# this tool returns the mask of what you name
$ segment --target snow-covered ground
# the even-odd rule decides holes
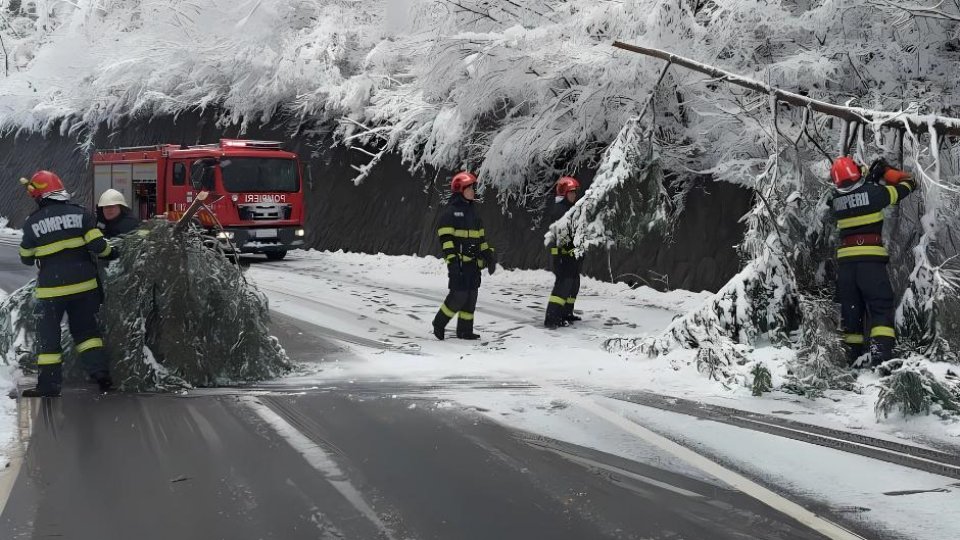
[[[0,471],[9,465],[9,459],[12,454],[13,447],[16,442],[16,423],[17,401],[6,398],[7,393],[14,388],[16,384],[17,374],[15,366],[10,366],[0,362]],[[0,301],[7,297],[7,293],[0,289]],[[6,230],[0,227],[0,232]]]
[[[448,339],[440,343],[430,335],[432,319],[446,293],[446,271],[439,259],[309,251],[292,253],[284,263],[254,264],[247,273],[270,297],[273,310],[344,333],[390,345],[386,351],[372,353],[370,348],[360,347],[362,362],[320,362],[318,371],[299,375],[304,381],[365,380],[423,383],[479,377],[506,382],[541,381],[603,391],[643,390],[766,414],[781,414],[792,419],[887,439],[904,439],[913,444],[935,441],[960,446],[960,422],[946,422],[934,416],[878,419],[873,410],[877,389],[875,376],[861,373],[862,393],[832,392],[818,401],[778,392],[755,398],[747,387],[729,387],[697,373],[693,351],[676,351],[662,358],[617,355],[601,349],[607,337],[652,335],[663,329],[675,316],[702,303],[710,294],[675,291],[666,293],[585,279],[577,304],[585,320],[574,327],[548,331],[541,324],[553,275],[545,271],[500,271],[491,277],[485,274],[476,315],[476,328],[483,338],[478,344],[452,338],[455,321],[448,328]],[[785,360],[793,354],[789,349],[757,348],[751,355],[771,367],[775,386],[785,374]]]
[[[414,400],[414,407],[470,407],[498,421],[526,431],[636,460],[643,460],[710,480],[710,475],[689,466],[571,405],[561,394],[570,390],[589,396],[628,419],[722,461],[753,478],[759,478],[798,499],[809,500],[895,538],[960,538],[960,519],[952,517],[960,502],[960,491],[951,479],[822,447],[602,397],[616,391],[641,390],[778,416],[890,440],[960,445],[960,425],[934,417],[877,419],[873,411],[875,378],[862,375],[863,393],[833,393],[817,401],[777,392],[756,399],[747,388],[729,388],[696,372],[692,351],[680,351],[659,359],[621,356],[602,350],[603,339],[618,335],[649,335],[663,329],[675,316],[707,299],[707,293],[670,292],[585,280],[577,303],[585,320],[574,327],[549,332],[540,325],[552,277],[547,271],[500,271],[485,278],[475,319],[481,342],[467,342],[451,338],[454,322],[448,329],[448,340],[439,343],[431,334],[431,320],[446,292],[446,272],[439,259],[310,251],[292,253],[284,263],[253,264],[247,274],[270,296],[272,310],[324,327],[355,344],[346,344],[357,354],[341,358],[320,358],[317,365],[284,381],[305,386],[355,385],[360,393],[366,385],[396,384],[398,397]],[[768,348],[755,350],[754,357],[764,359],[777,377],[790,350]]]

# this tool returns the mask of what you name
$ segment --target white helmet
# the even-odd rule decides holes
[[[102,207],[120,205],[129,208],[124,196],[122,193],[114,189],[109,189],[104,191],[99,200],[98,207]]]

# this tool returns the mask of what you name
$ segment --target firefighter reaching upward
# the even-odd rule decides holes
[[[460,339],[475,340],[481,337],[474,332],[474,316],[481,279],[481,272],[485,267],[491,275],[496,269],[497,263],[493,249],[486,240],[484,227],[475,206],[477,176],[468,172],[461,172],[454,176],[451,183],[451,198],[440,219],[437,232],[448,271],[448,283],[449,293],[433,321],[434,334],[439,340],[444,340],[446,327],[453,317],[458,317],[456,335]]]
[[[844,340],[851,365],[865,353],[869,352],[871,365],[876,366],[891,359],[896,340],[894,319],[895,297],[887,271],[888,255],[882,237],[885,208],[896,204],[914,191],[916,184],[910,175],[889,166],[881,160],[877,160],[865,174],[852,158],[845,156],[837,159],[832,166],[831,175],[836,188],[832,201],[832,209],[837,221],[841,239],[838,251],[837,294],[840,303]],[[869,335],[869,349],[867,343],[865,333]]]
[[[582,319],[574,314],[574,307],[580,287],[580,272],[583,261],[574,254],[574,246],[570,243],[561,245],[551,244],[550,252],[555,282],[548,301],[544,325],[549,329],[566,326]],[[581,184],[574,178],[566,176],[559,179],[556,185],[556,199],[548,215],[549,223],[553,223],[562,218],[578,199]]]
[[[97,319],[101,299],[94,257],[109,257],[112,250],[97,227],[94,217],[80,206],[72,204],[60,178],[50,171],[38,171],[30,180],[21,179],[31,197],[37,201],[39,208],[25,221],[19,255],[24,264],[39,267],[36,291],[36,321],[38,377],[37,387],[23,391],[24,397],[55,397],[61,394],[62,372],[61,325],[64,314],[68,316],[70,331],[80,358],[91,378],[97,382],[101,391],[109,391],[112,385]]]

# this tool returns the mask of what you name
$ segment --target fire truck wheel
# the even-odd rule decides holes
[[[267,252],[266,255],[267,259],[271,261],[279,261],[284,259],[287,255],[287,251],[273,251],[271,252]]]

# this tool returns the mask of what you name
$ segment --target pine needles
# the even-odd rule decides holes
[[[268,330],[269,314],[266,297],[246,281],[240,269],[224,256],[217,243],[194,229],[176,234],[167,222],[153,222],[139,235],[128,236],[119,243],[120,259],[110,265],[102,277],[106,298],[101,311],[101,324],[115,382],[124,390],[135,391],[169,390],[193,386],[219,386],[258,381],[278,376],[290,370],[290,362],[281,346]],[[0,321],[6,341],[0,341],[7,362],[16,357],[24,368],[32,369],[32,355],[16,355],[16,349],[32,346],[31,325],[17,314],[32,313],[32,285],[10,296],[0,307]],[[85,377],[72,353],[73,348],[65,331],[65,374],[68,380]]]

